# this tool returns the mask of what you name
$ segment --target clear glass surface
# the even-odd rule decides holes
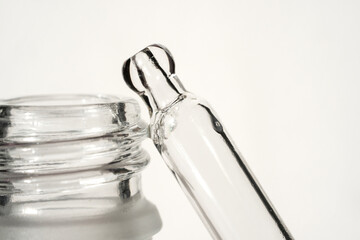
[[[140,120],[138,105],[134,100],[107,96],[81,95],[61,95],[57,96],[36,96],[0,101],[0,237],[5,240],[49,240],[72,239],[76,240],[121,239],[150,239],[161,227],[161,221],[156,207],[144,197],[141,188],[141,172],[149,161],[149,157],[140,144],[148,135],[147,125]]]
[[[151,45],[141,51],[125,62],[123,70],[124,78],[129,87],[140,95],[148,106],[151,117],[151,136],[157,148],[213,237],[215,239],[224,239],[228,240],[241,239],[294,239],[282,221],[237,149],[217,116],[210,106],[203,100],[187,92],[175,74],[175,64],[170,52],[164,47],[157,45]]]

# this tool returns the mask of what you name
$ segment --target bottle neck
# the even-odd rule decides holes
[[[149,160],[149,156],[141,146],[141,142],[147,137],[148,131],[147,126],[140,118],[137,104],[132,100],[126,99],[122,100],[111,96],[75,95],[51,95],[27,97],[7,100],[0,107],[0,216],[15,216],[48,217],[59,218],[69,216],[82,216],[99,215],[132,199],[141,197],[139,172],[146,166]]]

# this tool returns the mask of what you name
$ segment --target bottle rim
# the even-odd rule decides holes
[[[46,109],[46,108],[67,107],[75,107],[97,105],[105,105],[120,102],[126,103],[127,102],[136,102],[132,99],[127,97],[122,97],[106,94],[45,94],[41,95],[32,95],[12,98],[0,100],[0,106],[4,106],[37,108],[40,107]]]
[[[95,95],[87,94],[59,94],[55,95],[38,95],[15,98],[0,101],[0,145],[37,143],[67,141],[93,138],[124,131],[140,125],[142,129],[145,128],[140,118],[140,109],[138,104],[135,100],[130,98],[99,94]]]

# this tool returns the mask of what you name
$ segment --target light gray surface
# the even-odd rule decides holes
[[[360,62],[359,3],[355,1],[202,1],[0,1],[0,98],[23,95],[47,93],[110,93],[136,97],[123,83],[121,75],[121,63],[136,51],[151,43],[157,42],[165,45],[174,53],[179,77],[189,89],[209,100],[220,116],[249,164],[275,205],[296,239],[360,239],[359,175],[360,141],[360,99],[359,92]],[[153,161],[144,174],[144,189],[150,200],[157,204],[164,221],[164,228],[156,239],[209,239],[208,235],[153,147],[147,142],[148,147],[153,156]]]

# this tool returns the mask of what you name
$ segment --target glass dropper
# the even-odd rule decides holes
[[[139,95],[147,105],[151,116],[150,128],[151,136],[158,150],[214,239],[234,240],[239,239],[254,239],[258,240],[293,239],[290,233],[251,171],[217,116],[207,102],[186,91],[175,73],[175,64],[171,54],[166,48],[160,45],[150,45],[126,61],[123,67],[123,74],[127,85]]]

